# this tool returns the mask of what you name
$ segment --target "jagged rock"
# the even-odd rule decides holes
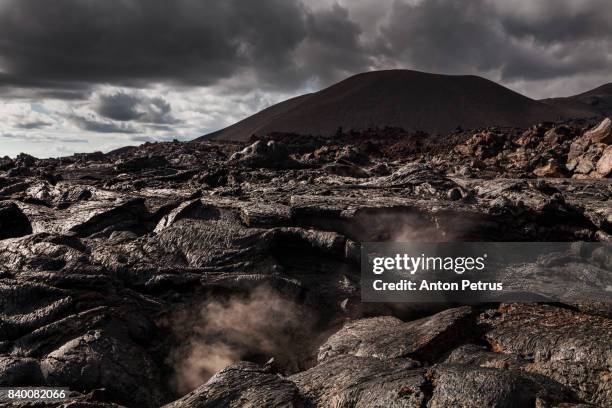
[[[467,344],[459,347],[452,352],[444,362],[448,364],[463,365],[488,368],[507,369],[518,369],[524,367],[528,362],[519,356],[514,354],[497,353],[489,351],[483,346],[471,344]]]
[[[95,151],[97,152],[87,153],[76,153],[72,156],[77,160],[85,163],[90,162],[99,162],[106,161],[107,159],[106,155],[100,151]]]
[[[101,231],[107,231],[121,229],[123,230],[133,228],[142,230],[143,221],[147,218],[148,214],[143,199],[138,198],[124,200],[120,199],[113,202],[103,202],[92,200],[79,202],[79,205],[74,205],[70,207],[69,211],[71,218],[68,223],[62,226],[62,230],[73,232],[82,237],[88,236]]]
[[[348,354],[363,357],[372,357],[382,359],[390,359],[408,357],[428,361],[434,361],[441,353],[440,347],[443,343],[447,347],[473,335],[472,311],[469,306],[444,311],[429,317],[405,323],[398,319],[390,316],[365,319],[349,322],[339,331],[331,336],[319,349],[318,360],[322,361],[339,355]]]
[[[168,162],[165,157],[161,156],[152,155],[150,156],[136,157],[128,159],[122,159],[118,160],[115,164],[115,170],[123,172],[137,172],[137,171],[155,168],[164,167],[168,165]]]
[[[111,333],[107,333],[100,331],[93,331],[68,342],[58,349],[48,354],[41,362],[41,370],[46,383],[51,386],[69,387],[78,391],[82,391],[100,388],[105,388],[107,392],[112,398],[121,403],[128,404],[133,403],[142,406],[159,406],[163,398],[158,386],[160,378],[157,368],[151,359],[141,350],[133,344],[114,338]]]
[[[341,150],[337,152],[335,157],[337,161],[345,161],[359,165],[367,165],[370,160],[367,154],[359,150],[354,147],[348,146],[344,146]]]
[[[282,204],[260,203],[249,203],[240,209],[241,220],[249,227],[262,227],[281,226],[289,224],[292,216],[290,207]]]
[[[570,138],[571,138],[573,132],[571,128],[565,125],[556,126],[545,132],[542,142],[549,146],[553,147],[557,146]]]
[[[43,270],[50,271],[62,269],[75,269],[83,266],[88,262],[88,258],[86,254],[86,248],[79,240],[72,236],[58,235],[43,233],[39,233],[11,240],[8,240],[0,243],[0,259],[4,265],[18,272],[33,270]]]
[[[38,359],[7,356],[4,357],[0,357],[0,387],[18,386],[26,384],[33,386],[38,386],[43,384],[43,379]]]
[[[573,171],[579,163],[578,158],[586,152],[591,143],[589,139],[583,136],[577,139],[571,144],[567,157],[567,162],[566,166],[568,170]]]
[[[13,178],[20,177],[29,177],[33,175],[34,173],[30,167],[20,166],[16,166],[18,167],[13,167],[9,169],[6,173],[6,176],[9,177]]]
[[[486,336],[494,352],[523,356],[532,360],[523,370],[545,375],[573,389],[585,400],[603,406],[609,406],[612,402],[612,379],[609,374],[612,360],[612,320],[601,317],[594,316],[555,307],[542,305],[510,305],[502,307],[498,316],[482,321],[491,327]]]
[[[606,148],[606,145],[600,143],[596,144],[591,144],[583,154],[575,159],[574,160],[576,164],[573,167],[574,174],[575,173],[586,175],[590,175],[596,169],[597,163]]]
[[[258,141],[240,151],[233,154],[230,158],[230,162],[237,162],[251,167],[272,168],[282,169],[283,168],[300,168],[300,164],[289,156],[286,147],[282,144],[273,140],[266,142]]]
[[[610,118],[606,118],[601,122],[594,128],[584,133],[584,137],[591,141],[593,143],[599,143],[612,144],[612,121]]]
[[[376,176],[385,176],[390,175],[391,171],[387,163],[379,163],[369,169],[369,173]]]
[[[546,165],[536,168],[533,172],[535,176],[542,177],[553,177],[558,178],[566,176],[563,171],[556,161],[551,159]]]
[[[351,164],[333,163],[327,165],[323,167],[323,170],[332,174],[344,177],[365,178],[369,177],[371,175],[366,171],[358,166]]]
[[[116,246],[102,246],[94,256],[97,261],[110,267],[133,267],[137,266],[158,269],[188,267],[221,270],[235,268],[239,266],[253,265],[265,255],[270,246],[273,234],[262,230],[245,228],[237,214],[227,210],[203,206],[199,208],[194,204],[193,213],[189,213],[188,209],[178,209],[175,214],[158,225],[156,235],[144,237],[140,240],[132,241]]]
[[[253,363],[240,362],[225,368],[217,373],[205,384],[175,402],[164,406],[164,408],[211,408],[224,407],[228,408],[261,407],[297,408],[303,406],[297,389],[292,382],[282,378]]]
[[[0,158],[0,171],[5,171],[15,166],[15,162],[9,157],[7,156],[3,156],[5,157]]]
[[[612,143],[612,122],[608,117],[595,128],[586,132],[583,136],[574,141],[571,145],[567,158],[567,163],[566,167],[571,171],[573,171],[579,175],[588,175],[594,177],[605,177],[605,164],[607,160],[604,157],[604,164],[602,164],[602,172],[596,171],[598,163],[604,152],[608,148],[608,144]]]
[[[532,148],[538,145],[542,139],[544,134],[546,130],[543,126],[539,125],[535,125],[530,128],[524,131],[520,136],[515,142],[518,145],[527,148]]]
[[[572,394],[571,390],[554,381],[543,376],[510,370],[502,370],[491,368],[477,368],[459,365],[449,365],[445,364],[431,368],[427,374],[433,386],[432,396],[427,406],[433,408],[460,407],[470,408],[475,406],[490,407],[554,406],[563,402],[578,402]]]
[[[76,187],[71,187],[62,191],[61,195],[56,198],[54,203],[58,209],[64,209],[68,207],[73,204],[91,199],[93,195],[92,190],[89,188],[74,186]]]
[[[407,358],[384,360],[373,358],[348,355],[341,355],[326,360],[306,371],[292,376],[288,378],[296,384],[304,401],[304,407],[335,407],[339,408],[394,407],[417,408],[425,405],[428,395],[427,382],[424,376],[425,370],[418,368],[420,364]]]
[[[603,177],[609,177],[612,172],[612,144],[611,146],[607,146],[596,165],[597,174],[598,173]]]
[[[15,203],[9,202],[0,202],[0,240],[8,238],[19,237],[32,233],[32,228],[28,218]]]
[[[497,155],[504,144],[504,139],[502,135],[489,131],[476,133],[467,141],[463,144],[456,146],[455,151],[466,156],[473,156],[479,159],[486,159]]]
[[[164,229],[180,219],[188,216],[191,214],[195,214],[198,210],[202,209],[202,205],[201,200],[197,199],[184,202],[174,209],[160,220],[154,230],[154,232],[159,233]]]
[[[432,186],[436,191],[443,188],[446,191],[454,186],[453,182],[441,174],[430,166],[418,163],[410,163],[397,170],[389,176],[381,177],[377,180],[366,183],[366,185],[374,185],[382,187],[395,188],[414,186],[418,186],[426,183]]]
[[[30,155],[24,153],[20,153],[15,159],[15,165],[18,167],[31,167],[35,165],[37,160],[36,158]]]

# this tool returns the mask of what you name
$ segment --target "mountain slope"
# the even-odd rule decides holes
[[[612,116],[612,83],[608,83],[592,90],[573,96],[561,98],[552,98],[541,101],[555,107],[567,110],[573,110],[577,114],[596,116]]]
[[[391,126],[400,127],[410,131],[421,130],[431,133],[443,133],[454,130],[458,126],[469,128],[493,125],[525,127],[538,122],[563,119],[572,115],[567,109],[530,99],[493,82],[477,76],[455,76],[432,74],[406,70],[388,70],[358,74],[318,92],[297,97],[270,107],[233,125],[205,137],[220,140],[246,140],[253,134],[261,135],[273,132],[294,132],[304,134],[333,135],[341,126],[344,130]]]

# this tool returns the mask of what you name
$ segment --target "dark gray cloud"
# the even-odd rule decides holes
[[[118,121],[136,121],[154,124],[171,124],[177,122],[171,113],[171,105],[164,99],[160,97],[150,97],[122,92],[118,92],[110,95],[101,95],[96,106],[96,112],[101,116]]]
[[[311,13],[307,18],[308,36],[296,54],[302,64],[301,69],[303,78],[317,78],[322,84],[327,84],[355,73],[368,70],[371,56],[367,53],[360,41],[362,30],[358,24],[350,19],[349,10],[336,4],[330,8]]]
[[[37,87],[37,82],[86,83],[96,82],[125,84],[137,86],[157,81],[172,81],[180,83],[206,85],[227,77],[244,67],[267,71],[291,65],[290,53],[305,36],[305,10],[297,0],[145,0],[53,0],[53,7],[43,0],[0,0],[0,65],[19,82]]]
[[[36,129],[41,129],[52,125],[52,123],[43,121],[30,121],[32,122],[28,122],[22,123],[17,125],[18,128],[23,129],[29,130]]]
[[[16,140],[21,141],[26,140],[30,143],[37,143],[41,144],[54,143],[60,142],[61,143],[78,143],[76,144],[89,143],[84,139],[73,138],[59,137],[51,137],[47,135],[35,134],[20,134],[6,133],[0,132],[0,138]]]
[[[429,0],[415,3],[394,2],[390,17],[381,28],[380,40],[381,48],[387,57],[416,68],[437,72],[462,73],[497,73],[499,80],[510,81],[519,79],[532,80],[549,79],[612,69],[610,49],[612,37],[612,27],[609,23],[612,14],[606,0],[598,0],[578,2],[563,0],[544,0],[540,1],[520,0],[497,2],[490,0]]]
[[[333,0],[316,2],[320,7],[312,8],[313,3],[303,0],[54,0],[51,8],[46,0],[0,0],[0,90],[6,95],[32,95],[14,89],[37,89],[41,98],[86,99],[93,84],[111,84],[142,88],[158,82],[179,85],[213,85],[225,80],[228,92],[242,92],[255,88],[267,90],[298,90],[310,81],[325,85],[354,73],[376,68],[403,67],[439,72],[484,74],[501,81],[538,80],[606,72],[611,70],[612,12],[608,0],[510,0],[444,0],[346,1],[340,5]],[[136,120],[141,116],[127,96],[120,96],[99,110],[106,116],[118,120]],[[378,12],[381,7],[387,7],[386,13]]]
[[[101,121],[95,118],[93,115],[89,116],[72,115],[69,119],[82,130],[84,130],[96,133],[117,133],[128,134],[137,132],[137,128],[125,123],[118,123]]]

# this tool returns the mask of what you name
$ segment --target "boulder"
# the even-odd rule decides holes
[[[15,165],[18,167],[31,167],[35,165],[37,160],[38,159],[28,154],[22,153],[20,153],[15,159]]]
[[[518,371],[445,364],[431,368],[426,375],[433,385],[432,395],[427,407],[432,408],[440,408],[455,407],[459,408],[486,407],[507,407],[556,406],[560,403],[567,402],[578,402],[572,394],[571,390],[556,382],[543,376],[526,373]]]
[[[125,159],[120,159],[116,161],[114,166],[117,171],[124,172],[136,172],[149,169],[164,167],[168,165],[168,162],[165,157],[161,156],[153,155],[146,156],[136,157]]]
[[[24,236],[32,233],[32,227],[28,218],[16,204],[12,202],[0,202],[0,239],[12,238]]]
[[[159,406],[163,398],[162,391],[159,386],[160,376],[156,366],[149,356],[135,345],[127,341],[114,338],[112,334],[98,330],[94,330],[87,333],[66,343],[58,349],[48,354],[41,362],[41,370],[46,382],[50,386],[67,387],[80,392],[100,388],[105,388],[107,392],[114,400],[130,406]]]
[[[257,141],[240,151],[233,154],[230,158],[230,162],[239,163],[249,167],[260,168],[271,168],[275,169],[290,168],[297,168],[301,167],[300,163],[289,156],[286,146],[276,141],[271,140],[267,142],[261,141]]]
[[[571,128],[562,124],[561,126],[556,126],[545,132],[542,142],[548,146],[553,147],[557,146],[572,137],[573,132]]]
[[[612,172],[612,145],[606,147],[596,165],[596,171],[603,177],[609,177]]]
[[[344,146],[341,150],[337,152],[335,158],[339,161],[345,161],[359,165],[365,165],[369,163],[370,159],[367,154],[356,148],[352,146]]]
[[[601,166],[601,172],[597,170],[598,163],[607,149],[609,144],[612,143],[612,122],[610,118],[606,118],[595,128],[585,132],[583,136],[577,139],[571,144],[567,159],[567,169],[576,173],[582,178],[580,175],[588,175],[596,178],[607,176],[606,169],[606,164],[609,160],[606,155]]]
[[[504,144],[504,139],[503,135],[489,131],[484,131],[475,134],[463,144],[458,145],[455,149],[456,152],[466,156],[473,156],[481,160],[496,156],[501,150]]]
[[[341,355],[326,360],[311,369],[288,378],[297,385],[306,407],[364,408],[375,407],[418,408],[425,406],[427,399],[427,382],[424,376],[425,370],[418,368],[420,364],[409,359],[395,359],[382,361],[376,358]]]
[[[529,129],[522,133],[522,134],[515,142],[517,145],[526,148],[532,148],[538,145],[542,139],[542,135],[543,129],[538,126],[534,126]]]
[[[349,163],[345,164],[341,163],[331,163],[322,167],[323,170],[331,174],[337,175],[342,177],[365,178],[370,177],[370,175],[367,171],[356,165]]]
[[[606,118],[601,122],[594,128],[584,133],[584,137],[588,139],[592,143],[599,143],[612,144],[612,121],[610,118]]]
[[[452,351],[452,352],[444,362],[448,364],[463,365],[488,368],[509,369],[518,369],[524,367],[528,362],[516,354],[506,353],[496,353],[488,350],[486,347],[473,344],[465,344]]]
[[[13,167],[15,166],[15,162],[9,157],[7,156],[3,156],[5,157],[0,158],[0,171],[3,171],[8,170]]]
[[[103,152],[99,151],[95,151],[97,152],[87,153],[75,153],[73,156],[76,160],[84,163],[91,162],[100,162],[105,161],[107,160],[106,156]]]
[[[214,375],[208,382],[176,401],[164,406],[164,408],[245,408],[274,407],[283,408],[302,407],[297,387],[292,382],[282,378],[253,363],[247,362],[239,362],[225,368]]]
[[[27,384],[31,386],[40,385],[44,384],[38,360],[32,358],[28,358],[8,356],[0,356],[0,387],[17,386]]]
[[[458,308],[446,310],[429,317],[405,323],[398,319],[390,316],[378,317],[356,320],[345,324],[343,328],[331,336],[319,349],[318,360],[322,361],[339,355],[348,354],[357,356],[378,358],[383,360],[407,357],[429,361],[435,360],[440,354],[442,344],[446,347],[451,344],[455,344],[473,334],[473,310],[466,306]]]
[[[567,168],[573,171],[575,175],[584,175],[595,176],[597,164],[607,147],[604,143],[596,143],[594,144],[590,144],[582,154],[568,161]]]
[[[533,174],[539,177],[559,178],[566,177],[562,169],[559,165],[554,159],[550,159],[546,165],[541,166],[534,169]]]

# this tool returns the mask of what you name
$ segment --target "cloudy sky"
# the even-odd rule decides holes
[[[275,102],[329,85],[354,73],[377,69],[404,68],[440,73],[482,75],[534,98],[575,94],[612,81],[612,8],[609,0],[52,0],[0,0],[0,156],[27,152],[40,157],[58,156],[87,151],[107,150],[126,145],[159,140],[187,140],[229,125]]]

